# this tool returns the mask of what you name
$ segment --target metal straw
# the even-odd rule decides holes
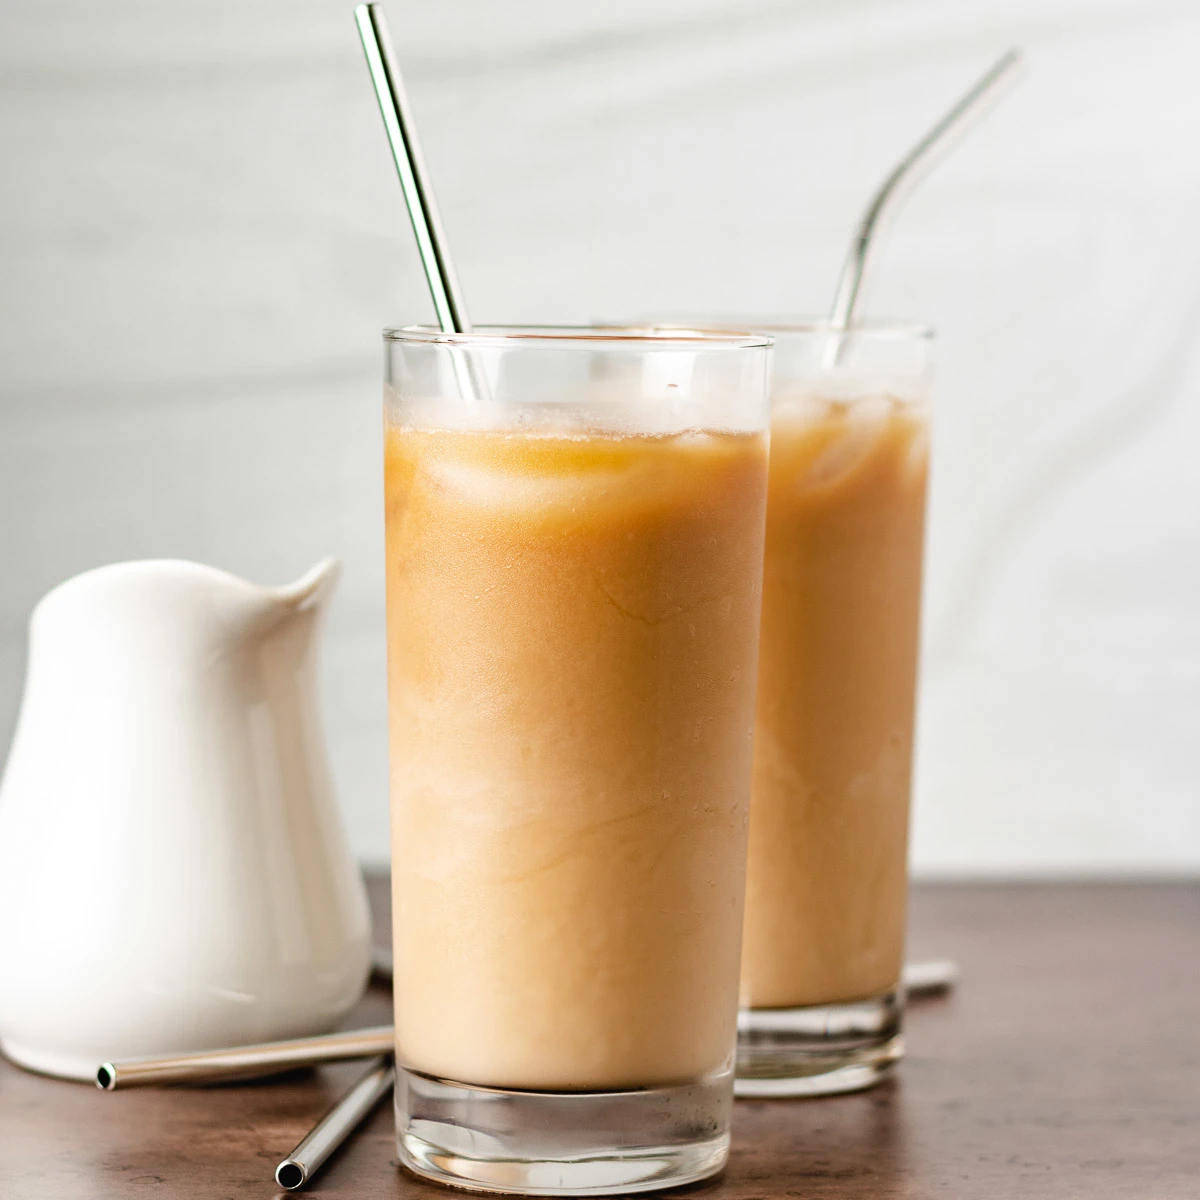
[[[131,1087],[183,1083],[195,1083],[242,1078],[306,1066],[390,1053],[395,1046],[392,1026],[385,1026],[248,1046],[103,1063],[97,1070],[96,1080],[98,1088],[109,1091]]]
[[[900,197],[905,187],[917,182],[921,169],[929,165],[935,151],[944,147],[953,134],[964,129],[968,121],[980,115],[987,100],[995,97],[1002,83],[1010,81],[1022,60],[1021,52],[1014,48],[1007,51],[985,74],[925,135],[894,168],[874,195],[862,216],[843,268],[829,320],[830,329],[835,335],[845,331],[853,321],[868,260],[881,219]],[[830,368],[836,361],[843,340],[834,335],[827,346],[825,366]]]
[[[350,1135],[394,1085],[396,1071],[387,1057],[376,1060],[345,1094],[320,1120],[309,1133],[276,1168],[275,1178],[280,1187],[290,1190],[297,1190],[305,1186],[316,1174],[328,1158]]]
[[[946,959],[912,962],[905,965],[902,972],[902,984],[909,999],[926,997],[944,993],[952,989],[958,981],[960,973],[957,963]]]
[[[355,10],[355,17],[375,92],[401,185],[440,327],[445,332],[471,333],[472,328],[456,277],[400,73],[396,63],[383,8],[379,3],[359,4]]]

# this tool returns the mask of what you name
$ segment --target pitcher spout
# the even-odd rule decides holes
[[[321,560],[296,581],[274,590],[274,599],[279,606],[290,613],[324,609],[336,588],[342,569],[340,561],[332,556]]]

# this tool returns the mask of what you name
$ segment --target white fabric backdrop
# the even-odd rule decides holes
[[[391,2],[392,25],[474,317],[483,320],[571,320],[677,310],[818,310],[828,302],[853,217],[883,169],[1008,44],[1026,47],[1028,79],[912,198],[879,260],[871,311],[932,321],[940,332],[939,402],[914,855],[926,873],[1200,869],[1200,338],[1200,8],[1191,0],[639,0]],[[327,639],[323,693],[334,763],[354,847],[367,860],[387,856],[377,329],[429,315],[346,0],[67,0],[0,9],[0,747],[16,714],[27,613],[41,592],[71,573],[109,560],[160,555],[195,557],[263,581],[284,581],[328,551],[348,566]]]

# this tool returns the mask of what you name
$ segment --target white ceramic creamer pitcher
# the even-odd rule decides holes
[[[111,565],[77,576],[50,592],[34,610],[22,711],[0,791],[0,1043],[9,1058],[38,1071],[91,1079],[101,1061],[254,1042],[326,1031],[360,998],[369,971],[369,915],[363,882],[347,848],[334,803],[315,695],[318,631],[340,567],[327,559],[289,588],[262,588],[211,568],[174,560]]]

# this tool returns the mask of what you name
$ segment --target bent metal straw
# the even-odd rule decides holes
[[[1002,85],[1011,81],[1022,61],[1021,51],[1014,48],[1009,50],[953,105],[896,166],[879,187],[862,215],[843,267],[828,323],[832,335],[826,348],[824,366],[829,369],[836,363],[842,343],[840,335],[852,325],[869,256],[883,217],[893,208],[907,188],[916,182],[922,170],[930,165],[935,152],[944,148],[955,134],[964,130],[969,122],[982,114],[987,101],[996,97]]]

